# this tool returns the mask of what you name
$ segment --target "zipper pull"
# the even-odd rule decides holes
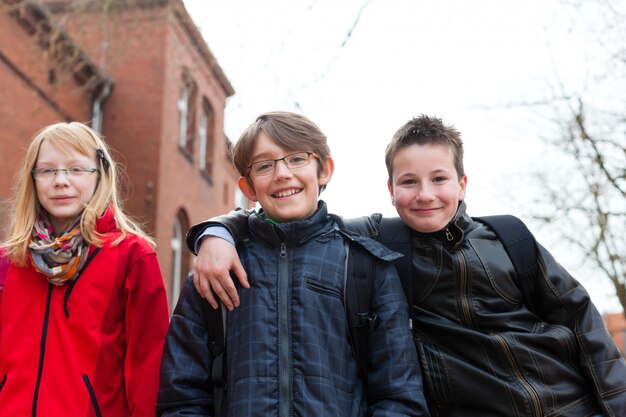
[[[284,258],[287,256],[286,247],[285,243],[281,243],[280,251],[280,255],[283,259]]]
[[[452,234],[447,227],[444,230],[446,238],[448,241],[452,241],[454,239]]]

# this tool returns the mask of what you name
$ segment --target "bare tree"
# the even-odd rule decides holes
[[[623,10],[619,10],[614,2],[599,0],[594,3],[598,11],[596,25],[586,28],[589,36],[594,37],[599,50],[603,51],[608,63],[601,72],[589,77],[588,83],[576,93],[570,93],[565,86],[557,86],[559,99],[550,100],[549,108],[554,116],[550,118],[554,131],[543,135],[544,140],[560,155],[554,165],[536,174],[542,192],[533,203],[532,216],[558,235],[561,240],[572,245],[581,256],[581,260],[598,272],[595,276],[609,279],[622,306],[626,310],[626,99],[620,86],[626,85],[626,51],[621,37],[626,33],[626,17]],[[582,2],[570,2],[579,18],[583,18]],[[567,181],[553,181],[554,177],[564,175]],[[611,43],[607,39],[621,40]]]

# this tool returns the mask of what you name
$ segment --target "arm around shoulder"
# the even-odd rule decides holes
[[[196,243],[198,239],[208,227],[218,226],[226,228],[235,241],[238,242],[247,232],[247,221],[252,211],[241,209],[236,209],[224,215],[218,216],[192,226],[187,233],[186,240],[187,247],[192,253],[196,254]]]

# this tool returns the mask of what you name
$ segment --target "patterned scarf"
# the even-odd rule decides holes
[[[80,215],[68,230],[59,237],[53,236],[53,229],[49,222],[44,217],[37,217],[29,244],[29,251],[31,263],[36,270],[46,276],[48,281],[53,285],[60,286],[74,278],[85,262],[88,250],[80,230]]]

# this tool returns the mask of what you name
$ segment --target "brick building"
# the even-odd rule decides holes
[[[180,290],[180,284],[191,267],[192,258],[183,247],[184,234],[191,224],[236,207],[236,173],[228,159],[229,142],[223,130],[225,100],[235,92],[180,0],[120,0],[109,2],[98,0],[0,0],[0,93],[3,99],[0,105],[0,122],[3,127],[3,137],[0,143],[0,200],[7,200],[28,141],[41,127],[52,122],[76,120],[89,123],[102,133],[114,151],[114,156],[127,175],[123,194],[127,211],[144,225],[156,239],[158,255],[170,301],[174,304]],[[6,205],[0,216],[7,216]]]
[[[625,357],[626,355],[626,316],[622,313],[611,313],[603,315],[603,319],[608,330],[616,344],[618,348]]]

